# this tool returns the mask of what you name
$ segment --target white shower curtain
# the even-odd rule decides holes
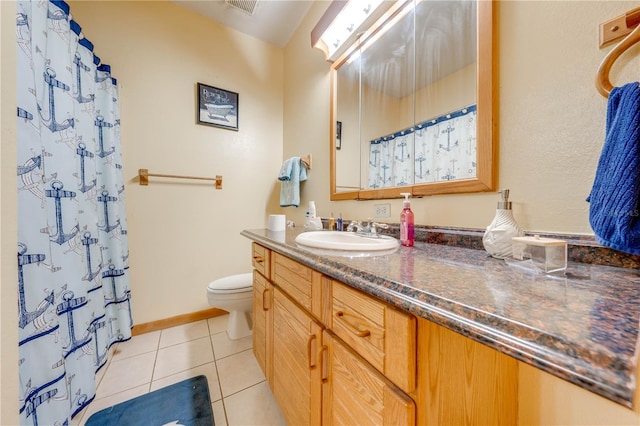
[[[464,179],[471,179],[477,177],[476,120],[477,114],[475,104],[462,109],[416,125],[415,135],[415,170],[415,184]]]
[[[83,37],[79,25],[71,19],[68,5],[61,1],[19,1],[17,5],[16,25],[17,37],[17,72],[18,220],[19,392],[21,425],[63,425],[95,398],[95,372],[105,364],[110,345],[131,338],[131,319],[128,256],[117,85],[108,65],[101,65],[98,57],[93,54],[93,45]]]
[[[413,131],[409,129],[370,142],[369,163],[369,188],[380,188],[409,185],[413,183],[414,165],[413,155],[414,145],[414,138]]]
[[[475,178],[477,173],[476,121],[477,111],[476,105],[471,105],[462,109],[417,124],[413,127],[370,141],[369,148],[369,169],[368,188],[373,189],[452,180]]]

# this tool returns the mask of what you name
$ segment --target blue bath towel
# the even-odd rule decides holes
[[[605,246],[628,253],[640,255],[640,84],[636,82],[613,88],[609,97],[606,124],[606,133],[604,145],[598,165],[592,190],[587,200],[590,204],[590,222],[598,242]]]
[[[278,178],[281,182],[280,207],[286,207],[291,206],[298,207],[300,203],[300,182],[307,180],[307,174],[306,165],[300,161],[300,157],[293,157],[283,162]]]

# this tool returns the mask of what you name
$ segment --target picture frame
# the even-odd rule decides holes
[[[341,142],[342,126],[342,122],[340,121],[336,121],[336,142],[335,147],[336,145],[336,150],[340,150],[341,148]]]
[[[197,82],[197,110],[196,112],[197,124],[205,125],[239,131],[239,93],[227,90]]]

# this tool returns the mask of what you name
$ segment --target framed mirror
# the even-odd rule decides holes
[[[415,196],[451,193],[494,191],[496,176],[493,65],[493,1],[456,0],[437,1],[399,0],[345,52],[331,67],[331,200],[397,198],[403,192],[410,192]]]

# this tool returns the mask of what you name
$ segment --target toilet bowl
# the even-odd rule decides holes
[[[230,338],[234,340],[248,336],[252,334],[252,321],[253,277],[252,273],[241,274],[228,276],[213,281],[208,285],[207,294],[209,304],[213,307],[230,312],[227,328],[227,332]]]

